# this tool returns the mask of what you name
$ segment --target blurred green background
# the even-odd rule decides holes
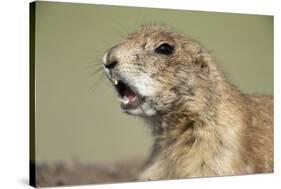
[[[86,163],[108,163],[135,157],[143,157],[148,154],[152,141],[149,128],[139,118],[126,115],[121,112],[116,95],[109,82],[105,79],[98,84],[99,75],[94,73],[106,50],[123,39],[129,33],[133,31],[140,25],[146,23],[158,23],[165,24],[175,30],[191,37],[201,42],[216,59],[218,63],[233,83],[239,86],[242,91],[249,93],[260,93],[273,94],[273,16],[216,13],[181,10],[171,10],[143,8],[95,5],[85,4],[42,2],[37,2],[36,7],[35,58],[36,66],[35,70],[36,84],[36,118],[35,122],[36,144],[36,162],[52,163],[60,161],[71,162],[75,160]]]

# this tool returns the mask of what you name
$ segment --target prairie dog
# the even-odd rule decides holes
[[[144,25],[128,36],[124,41],[108,50],[103,59],[103,66],[108,77],[112,82],[121,102],[121,110],[129,114],[140,116],[151,125],[155,140],[151,154],[146,163],[143,171],[139,176],[138,180],[149,180],[172,179],[195,177],[264,173],[273,172],[273,96],[251,95],[244,94],[227,80],[212,58],[198,42],[170,30],[165,27],[156,25]]]

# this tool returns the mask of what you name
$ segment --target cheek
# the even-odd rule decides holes
[[[133,84],[137,89],[139,93],[143,96],[155,96],[161,88],[161,83],[158,81],[152,78],[152,77],[145,73],[141,73],[137,74],[133,77],[132,77],[131,81]]]
[[[157,111],[161,111],[164,112],[170,110],[174,105],[174,101],[175,103],[178,99],[178,97],[175,93],[168,91],[163,91],[162,93],[161,91],[157,97],[153,99],[153,106]]]

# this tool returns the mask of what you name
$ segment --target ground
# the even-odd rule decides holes
[[[63,163],[58,163],[50,165],[40,164],[36,166],[36,180],[37,186],[43,187],[50,186],[76,185],[99,184],[106,183],[127,182],[136,181],[137,176],[140,171],[143,164],[141,160],[131,160],[127,161],[123,161],[112,164],[106,165],[93,165],[78,163],[77,162],[70,165]]]

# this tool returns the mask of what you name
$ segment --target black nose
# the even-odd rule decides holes
[[[105,65],[106,68],[111,69],[115,67],[115,65],[119,62],[116,60],[109,60]]]

